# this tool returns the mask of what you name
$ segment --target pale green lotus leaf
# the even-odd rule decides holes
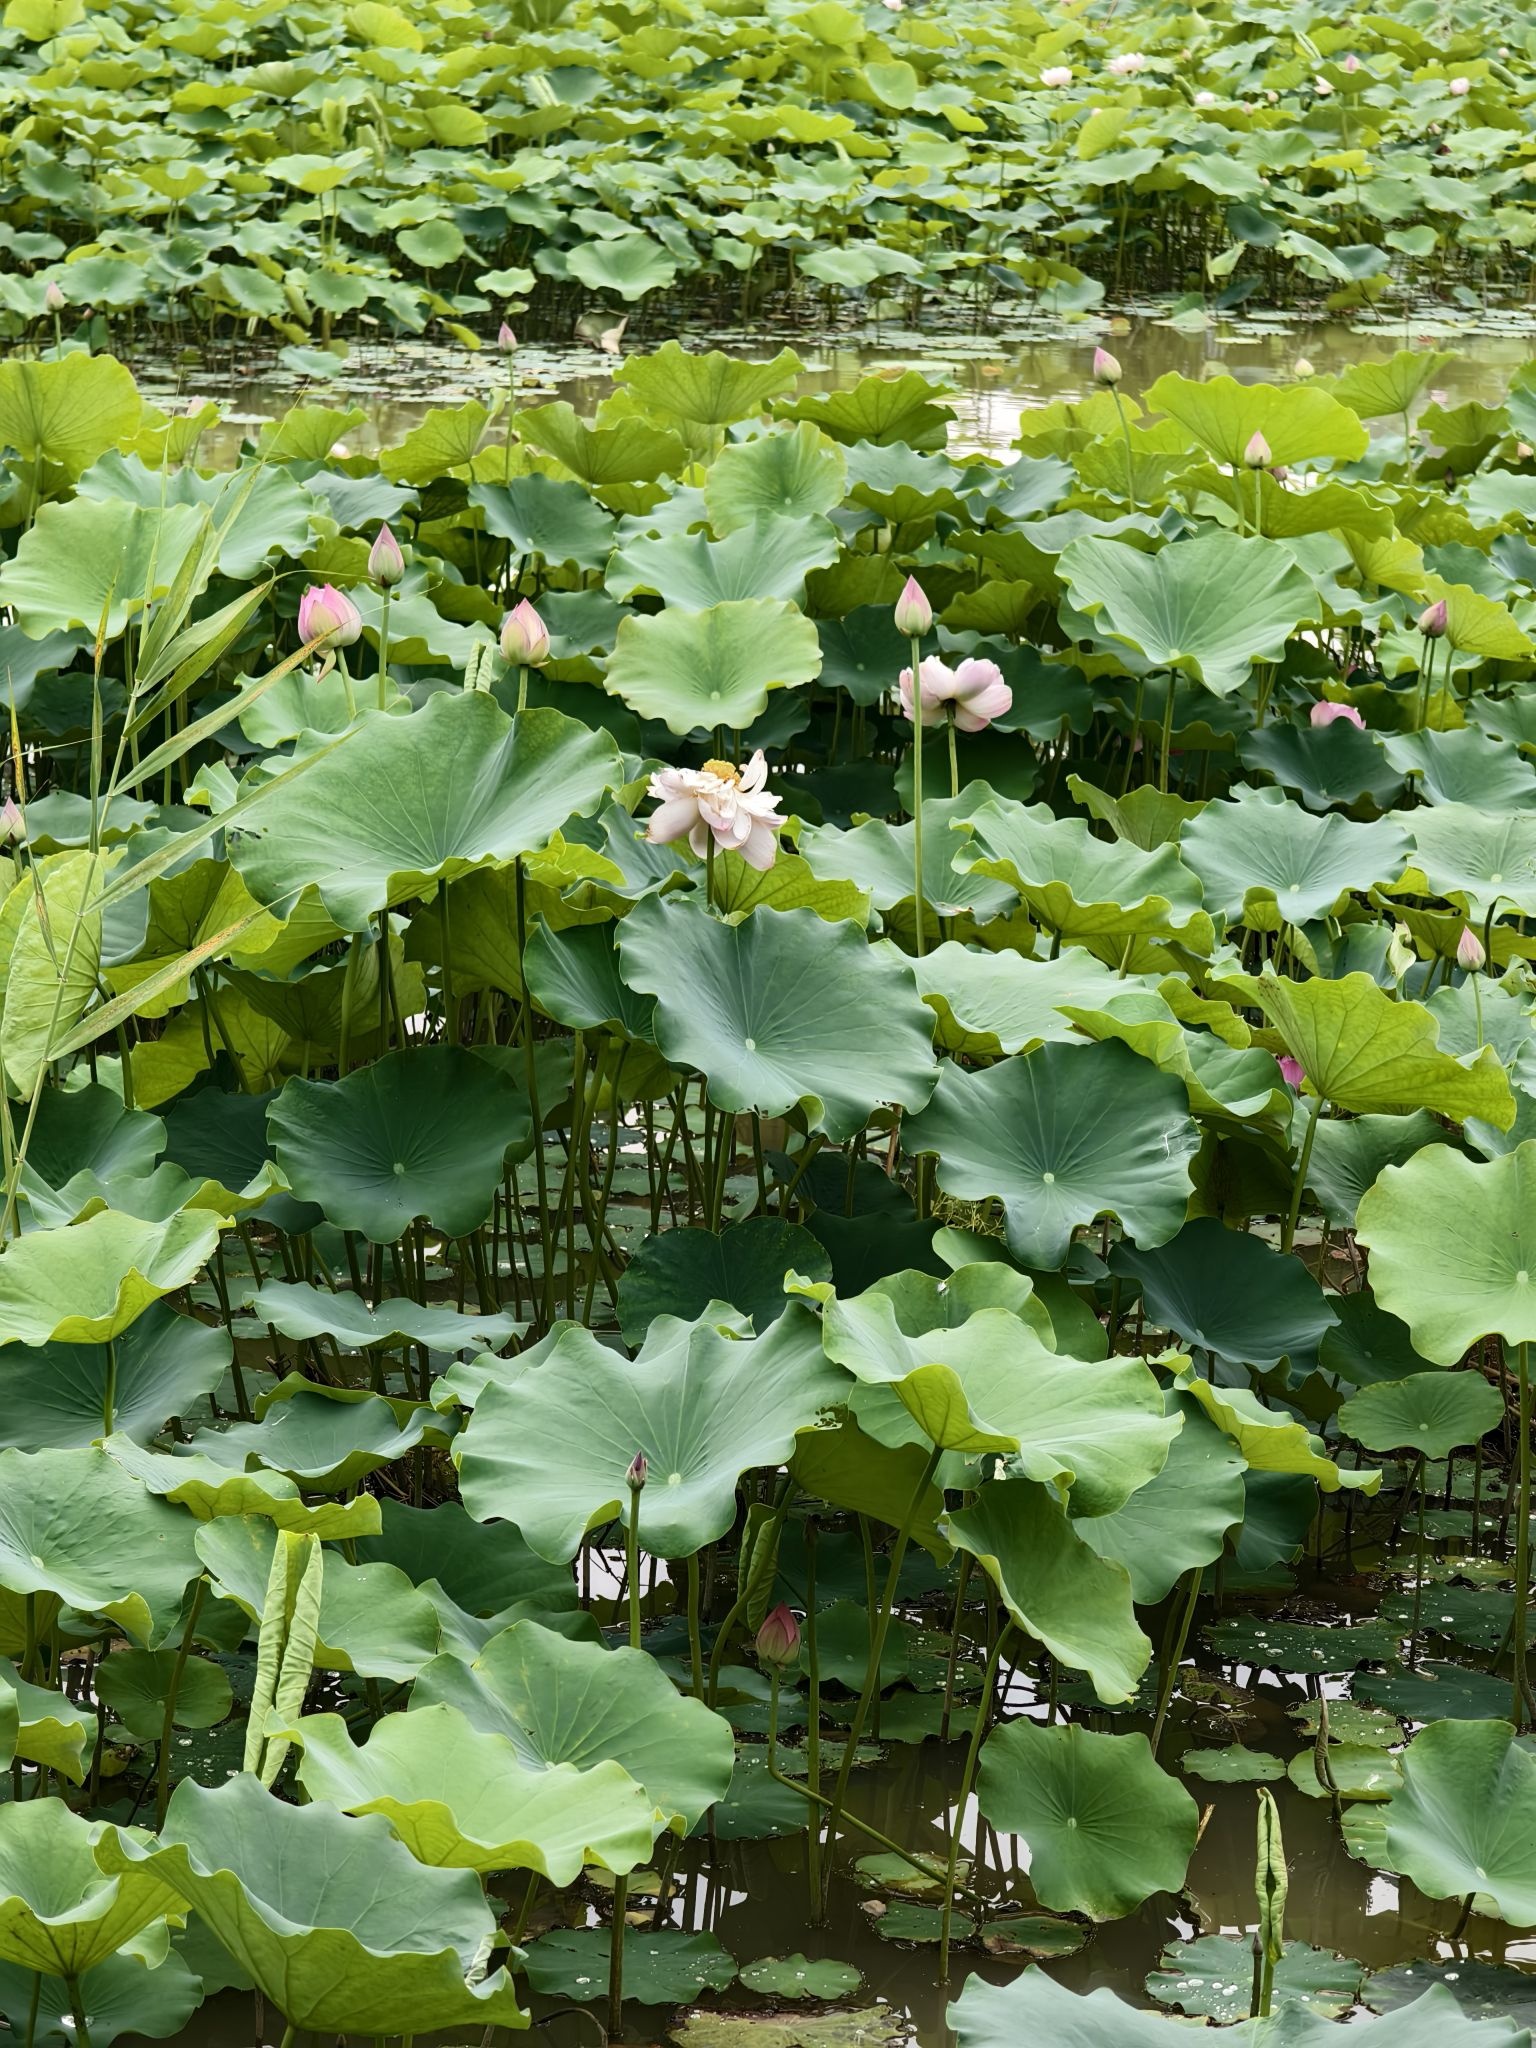
[[[674,734],[684,735],[698,728],[743,730],[767,710],[770,692],[812,681],[821,666],[820,644],[813,624],[792,605],[780,599],[750,598],[711,604],[707,609],[627,615],[621,620],[604,687],[644,718],[662,720]]]
[[[158,1299],[191,1283],[216,1248],[224,1219],[199,1210],[178,1210],[162,1221],[148,1221],[105,1209],[69,1227],[34,1231],[8,1246],[0,1263],[0,1343],[39,1346],[53,1342],[77,1344],[105,1343],[121,1333]]]
[[[149,1925],[181,1907],[178,1894],[157,1872],[143,1867],[117,1868],[96,1852],[112,1832],[73,1813],[62,1799],[51,1796],[0,1807],[0,1960],[49,1975],[73,1980],[102,1962]]]
[[[1352,463],[1365,454],[1370,436],[1349,406],[1318,384],[1240,383],[1229,375],[1195,379],[1169,373],[1159,378],[1146,392],[1147,406],[1176,420],[1215,459],[1241,469],[1253,435],[1260,434],[1269,451],[1266,468],[1329,457]]]

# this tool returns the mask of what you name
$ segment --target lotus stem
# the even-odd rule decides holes
[[[1117,383],[1110,386],[1124,443],[1128,502],[1133,512],[1139,510],[1134,473],[1134,454],[1129,424]]]
[[[957,754],[957,731],[954,710],[951,705],[947,718],[948,753],[950,775],[950,794],[952,800],[958,799],[960,792],[960,784]]]
[[[1511,1719],[1517,1730],[1527,1726],[1527,1683],[1526,1660],[1530,1584],[1531,1394],[1527,1342],[1521,1342],[1516,1348],[1519,1404],[1518,1483],[1519,1487],[1516,1531],[1513,1648],[1514,1666]]]
[[[803,1523],[806,1560],[806,1599],[804,1639],[805,1662],[808,1676],[808,1709],[806,1751],[808,1788],[820,1798],[820,1772],[821,1714],[819,1659],[817,1637],[817,1585],[816,1552],[818,1529],[815,1515],[808,1515]],[[807,1831],[807,1874],[810,1908],[813,1920],[820,1910],[821,1888],[820,1859],[820,1830],[819,1821]]]
[[[920,637],[915,634],[910,638],[913,720],[913,792],[915,951],[918,958],[924,957],[926,945],[923,875],[923,714]]]
[[[1323,1102],[1322,1094],[1314,1097],[1298,1163],[1289,1211],[1282,1234],[1281,1250],[1287,1253],[1291,1251],[1300,1215],[1307,1175],[1309,1170],[1316,1130]]]
[[[955,1819],[948,1846],[942,1909],[938,1982],[948,1983],[953,1905],[962,1834],[966,1810],[974,1782],[980,1749],[991,1719],[995,1686],[1003,1650],[1014,1626],[1010,1616],[998,1632],[985,1671],[956,1798]]]
[[[630,1488],[629,1511],[625,1521],[626,1579],[628,1614],[629,1648],[637,1651],[641,1649],[640,1562],[638,1531],[640,1490],[636,1488]]]
[[[628,1875],[616,1878],[613,1899],[610,1944],[608,1996],[608,2031],[611,2038],[622,2033],[623,1980],[623,1955],[629,1884]]]
[[[156,1782],[156,1828],[163,1826],[170,1794],[169,1771],[174,1715],[180,1688],[209,1581],[205,1575],[199,1574],[168,1684],[158,1747]]]
[[[1175,1638],[1169,1645],[1165,1666],[1160,1676],[1158,1706],[1150,1740],[1153,1756],[1157,1754],[1175,1686],[1177,1675],[1190,1632],[1203,1578],[1203,1567],[1197,1566],[1189,1573],[1186,1596]]]
[[[383,589],[383,600],[380,618],[377,679],[376,684],[376,706],[381,711],[386,709],[389,683],[390,611],[394,588],[387,584]]]
[[[693,1551],[687,1559],[687,1607],[691,1676],[691,1688],[694,1696],[702,1700],[704,1696],[703,1666],[700,1627],[700,1587],[701,1576],[699,1554]]]
[[[33,1985],[29,2005],[25,2036],[25,2048],[34,2048],[36,2027],[42,1986],[42,1971],[33,1971]]]
[[[74,2021],[75,2040],[79,2048],[91,2048],[91,2040],[84,2007],[79,1978],[70,1976],[64,1980]]]

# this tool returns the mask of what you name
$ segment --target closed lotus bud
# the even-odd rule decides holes
[[[14,799],[6,799],[0,810],[0,845],[8,845],[22,842],[26,836],[23,813]]]
[[[389,526],[383,524],[372,545],[368,557],[368,570],[371,580],[380,588],[390,588],[400,583],[404,577],[405,565],[403,553]]]
[[[648,1461],[643,1452],[637,1451],[626,1472],[626,1483],[632,1494],[638,1495],[647,1482],[648,1472]]]
[[[1333,87],[1330,81],[1321,76],[1317,76],[1313,81],[1315,93],[1320,97],[1326,97],[1332,95]]]
[[[768,1612],[757,1634],[755,1648],[759,1663],[781,1669],[793,1663],[799,1655],[801,1631],[795,1615],[785,1603]]]
[[[1446,636],[1448,628],[1448,608],[1446,600],[1442,598],[1427,606],[1420,614],[1417,622],[1419,631],[1427,638],[1436,639]]]
[[[305,643],[318,642],[328,647],[341,648],[354,644],[361,635],[362,619],[357,606],[344,592],[329,584],[307,587],[300,601],[298,623],[300,637]]]
[[[45,290],[44,303],[47,311],[54,314],[61,312],[67,304],[66,295],[57,281],[50,280]]]
[[[1255,431],[1246,445],[1243,458],[1246,466],[1254,471],[1268,467],[1272,461],[1272,452],[1267,441],[1261,432]]]
[[[1294,366],[1294,374],[1299,379],[1309,379],[1315,374],[1315,367],[1309,358],[1298,358]]]
[[[1457,77],[1450,80],[1448,90],[1452,96],[1461,97],[1466,96],[1471,90],[1471,80],[1466,77]]]
[[[1351,53],[1344,58],[1342,68],[1346,73],[1353,74],[1360,70],[1360,60],[1357,55]]]
[[[1485,966],[1487,957],[1484,946],[1470,926],[1464,926],[1457,942],[1456,951],[1456,964],[1465,971],[1477,971]]]
[[[1394,928],[1387,952],[1387,964],[1395,983],[1401,983],[1410,968],[1415,965],[1418,958],[1409,927],[1398,923]]]
[[[1278,1064],[1283,1078],[1292,1089],[1299,1090],[1305,1079],[1304,1070],[1300,1062],[1290,1055],[1279,1056]]]
[[[933,611],[929,600],[915,577],[909,575],[896,603],[893,616],[896,630],[905,637],[920,637],[930,632],[933,625]]]
[[[496,343],[499,352],[509,356],[515,352],[517,345],[515,333],[507,322],[503,321],[499,326]]]
[[[1092,373],[1097,382],[1108,387],[1117,386],[1124,376],[1120,362],[1109,352],[1101,347],[1096,347],[1093,358]]]
[[[504,617],[500,634],[500,648],[505,661],[520,666],[542,668],[550,657],[550,643],[547,629],[538,612],[526,598]]]

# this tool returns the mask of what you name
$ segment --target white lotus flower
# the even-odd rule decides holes
[[[1069,66],[1061,65],[1048,67],[1041,71],[1039,81],[1042,86],[1053,89],[1063,88],[1071,84],[1073,72]]]
[[[1140,52],[1129,52],[1119,54],[1109,60],[1107,68],[1112,75],[1123,77],[1135,76],[1144,70],[1147,60],[1145,54]]]
[[[1465,76],[1453,78],[1449,83],[1448,90],[1451,95],[1459,97],[1467,95],[1471,88],[1471,80]]]
[[[773,866],[778,848],[777,834],[786,821],[777,814],[777,799],[765,790],[767,764],[760,749],[743,770],[720,760],[708,760],[702,769],[664,768],[653,775],[647,793],[660,804],[648,822],[646,839],[653,844],[667,844],[686,836],[695,855],[704,856],[711,836],[720,848],[739,852],[747,864],[763,872]]]

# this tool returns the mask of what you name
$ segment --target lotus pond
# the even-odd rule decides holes
[[[1536,1336],[1536,367],[1417,344],[1246,382],[1080,352],[1070,396],[1020,409],[1006,448],[972,453],[954,384],[910,365],[819,380],[798,354],[650,350],[611,359],[596,409],[519,386],[433,407],[356,453],[357,411],[306,399],[233,433],[212,404],[160,406],[120,361],[59,338],[0,365],[6,747],[0,1381],[0,2014],[28,2043],[414,2038],[464,2043],[530,2027],[715,2048],[1172,2044],[1202,2024],[1245,2044],[1322,2048],[1345,2023],[1389,2048],[1528,2046],[1536,1991],[1536,1693],[1529,1678],[1531,1342]]]

